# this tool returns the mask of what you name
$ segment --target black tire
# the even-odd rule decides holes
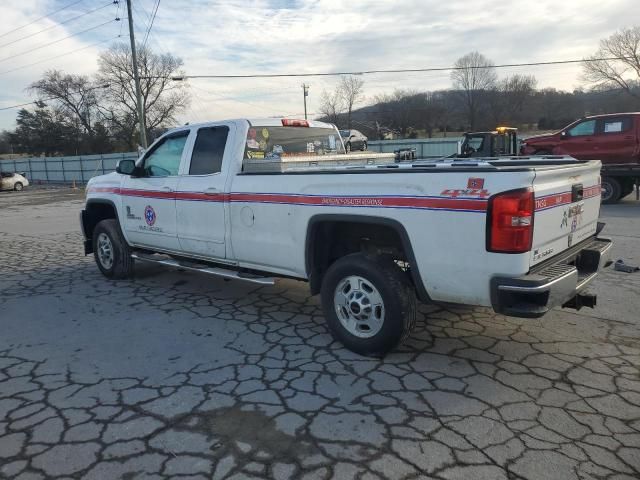
[[[16,182],[14,185],[14,190],[20,192],[18,191],[22,191],[23,187],[23,184],[20,182]]]
[[[535,152],[535,155],[554,155],[548,150],[540,150]]]
[[[391,258],[360,253],[356,253],[342,257],[330,266],[323,279],[321,290],[321,301],[329,329],[334,338],[339,341],[347,348],[356,353],[367,356],[382,357],[397,346],[408,337],[415,325],[416,317],[416,301],[415,290],[408,277]],[[373,335],[363,338],[349,331],[338,316],[339,305],[333,298],[338,295],[338,288],[353,277],[361,278],[373,287],[382,300],[382,325]],[[373,310],[378,313],[378,306]],[[365,335],[372,332],[363,331]]]
[[[612,177],[602,177],[601,181],[602,193],[601,202],[604,204],[612,204],[617,203],[620,199],[622,195],[622,188],[618,180]]]
[[[365,140],[362,145],[362,146],[361,150],[364,151],[368,150],[367,149],[367,143]]]
[[[94,256],[96,263],[102,274],[108,278],[115,279],[122,279],[132,277],[134,266],[134,261],[131,257],[131,250],[124,238],[117,220],[113,219],[107,219],[99,222],[93,232],[93,244]],[[109,240],[112,253],[112,259],[111,263],[105,261],[103,256],[101,259],[102,252],[100,242],[104,239],[102,235],[106,236]]]
[[[351,144],[349,141],[345,146],[346,153],[350,153],[351,151]]]

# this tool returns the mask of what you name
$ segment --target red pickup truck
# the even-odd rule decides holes
[[[524,140],[521,147],[521,153],[525,155],[569,155],[580,160],[588,160],[597,159],[602,161],[602,186],[603,190],[602,201],[606,203],[614,203],[631,193],[640,178],[640,112],[618,113],[585,117],[574,122],[558,132],[550,135],[543,135],[531,137]]]

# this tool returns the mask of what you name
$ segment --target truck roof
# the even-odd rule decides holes
[[[582,118],[583,119],[599,118],[616,117],[623,115],[629,115],[640,116],[640,112],[620,112],[616,113],[601,114],[595,115],[589,115]]]
[[[169,130],[173,131],[195,127],[201,127],[211,125],[218,125],[222,123],[248,124],[251,126],[282,126],[282,121],[285,117],[266,117],[262,118],[246,118],[228,119],[214,120],[207,122],[192,123],[175,127]],[[307,120],[309,127],[316,128],[335,128],[334,124],[331,124],[314,120]],[[285,118],[288,120],[294,120],[305,121],[302,119]]]

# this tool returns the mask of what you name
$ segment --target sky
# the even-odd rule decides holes
[[[581,59],[596,52],[599,41],[623,27],[640,25],[640,11],[635,0],[547,0],[498,2],[494,0],[271,0],[161,0],[147,43],[153,51],[182,57],[186,75],[231,74],[300,73],[448,67],[464,54],[476,49],[496,64]],[[101,0],[1,0],[0,15],[0,109],[36,100],[26,88],[48,69],[58,69],[68,73],[92,75],[97,69],[97,55],[115,41],[129,41],[125,1]],[[303,114],[302,82],[309,84],[308,112],[317,113],[322,90],[334,90],[338,77],[262,79],[190,79],[191,105],[178,122],[197,122],[229,118]],[[398,89],[423,91],[450,88],[450,72],[427,72],[423,73],[363,75],[365,99],[361,106],[371,103],[375,96]],[[541,67],[520,67],[498,70],[501,77],[515,73],[534,74],[540,86],[569,90],[584,87],[579,64]],[[132,0],[136,39],[143,40],[157,0]],[[17,109],[0,110],[0,129],[14,128]]]

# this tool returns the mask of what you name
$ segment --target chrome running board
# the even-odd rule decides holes
[[[132,253],[131,258],[142,261],[177,268],[181,268],[186,270],[195,271],[224,278],[238,280],[264,285],[273,285],[276,279],[269,277],[263,277],[257,276],[247,273],[239,272],[192,262],[188,264],[180,262],[172,258],[153,258],[153,256],[136,253]]]

